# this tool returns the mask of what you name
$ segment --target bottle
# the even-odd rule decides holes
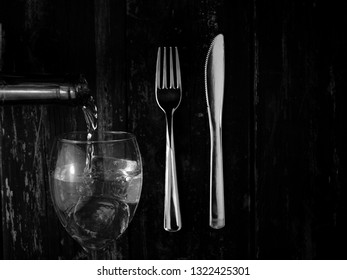
[[[2,74],[0,71],[0,105],[27,103],[36,103],[40,104],[45,103],[54,103],[59,102],[74,103],[80,100],[86,100],[90,95],[90,91],[86,79],[81,75],[69,75],[59,76],[42,74],[32,75],[16,75]]]
[[[36,103],[40,104],[45,103],[54,103],[56,102],[72,104],[73,105],[87,102],[91,97],[87,81],[82,75],[68,74],[60,76],[47,74],[31,74],[27,75],[9,74],[2,73],[4,47],[5,45],[5,33],[2,25],[0,22],[0,105],[27,103]]]

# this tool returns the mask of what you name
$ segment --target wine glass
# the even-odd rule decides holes
[[[104,249],[114,242],[127,228],[136,210],[140,197],[142,185],[142,162],[136,138],[133,134],[125,132],[98,132],[93,136],[93,140],[88,140],[88,132],[70,132],[57,137],[52,149],[49,173],[50,173],[50,190],[54,207],[60,221],[68,233],[88,252],[95,256],[97,250]]]

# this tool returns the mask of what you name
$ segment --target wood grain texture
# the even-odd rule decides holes
[[[347,204],[346,177],[347,155],[345,129],[347,38],[344,29],[346,22],[342,7],[313,0],[292,1],[160,0],[83,1],[1,0],[0,5],[0,21],[7,36],[2,69],[8,72],[84,73],[99,107],[99,128],[103,130],[127,130],[137,135],[144,166],[144,179],[142,196],[135,216],[127,231],[108,251],[97,254],[102,259],[345,259],[347,250],[346,233]],[[83,259],[88,258],[61,226],[54,212],[50,198],[47,172],[51,144],[55,136],[63,132],[86,129],[80,108],[42,105],[26,106],[0,106],[0,154],[1,210],[0,257],[4,259]],[[208,226],[209,181],[209,133],[204,88],[204,62],[210,42],[219,32],[225,35],[226,77],[223,119],[223,135],[226,211],[226,227],[215,231]],[[155,66],[157,47],[178,45],[182,71],[183,99],[174,119],[176,158],[183,227],[178,233],[167,233],[163,228],[165,153],[165,122],[163,113],[156,104],[154,92]]]
[[[342,203],[346,198],[342,191],[341,157],[336,140],[341,138],[340,131],[336,129],[336,97],[340,94],[337,89],[335,75],[343,75],[345,71],[335,67],[334,57],[345,57],[345,52],[340,47],[345,44],[346,37],[341,30],[343,19],[339,15],[339,7],[312,1],[303,1],[296,3],[288,1],[273,3],[258,2],[256,6],[257,18],[256,29],[259,47],[258,58],[259,62],[257,102],[257,135],[256,168],[258,179],[256,193],[256,257],[273,259],[284,258],[294,259],[329,258],[343,258],[345,246],[340,234],[345,231],[345,227],[339,221],[338,217],[345,215],[345,210]]]

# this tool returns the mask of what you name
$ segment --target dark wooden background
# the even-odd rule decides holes
[[[331,1],[191,0],[50,0],[0,0],[0,19],[4,32],[5,44],[0,65],[5,72],[84,73],[96,97],[99,109],[99,126],[106,129],[131,131],[137,135],[144,162],[144,180],[142,198],[133,222],[114,247],[98,258],[147,259],[347,259],[347,141],[346,137],[347,73],[347,21],[344,9]],[[78,259],[87,258],[80,247],[68,236],[56,217],[50,200],[47,171],[50,147],[55,136],[63,132],[85,128],[80,108],[48,105],[0,106],[0,164],[1,198],[0,259]],[[183,78],[184,98],[175,117],[176,152],[183,227],[179,233],[169,233],[163,230],[163,207],[165,139],[163,114],[155,103],[154,88],[155,63],[157,46],[170,44],[179,46]],[[226,227],[218,231],[208,227],[209,134],[204,93],[203,66],[209,43],[218,32],[225,34],[226,54],[226,77],[223,128],[226,210]]]

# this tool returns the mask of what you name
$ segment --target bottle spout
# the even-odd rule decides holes
[[[44,103],[64,101],[74,101],[80,99],[85,99],[85,97],[90,95],[90,91],[86,79],[81,75],[67,75],[63,76],[41,75],[22,76],[12,75],[0,75],[0,104],[28,102]]]

